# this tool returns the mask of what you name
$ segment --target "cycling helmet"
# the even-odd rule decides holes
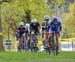
[[[19,26],[20,24],[20,26],[24,26],[24,22],[20,22]]]
[[[37,19],[35,17],[33,20],[32,18],[32,23],[36,23],[37,21]]]
[[[50,16],[49,15],[45,15],[44,18],[45,19],[50,19]]]
[[[54,16],[56,17],[53,17],[53,22],[55,22],[59,21],[58,17]]]
[[[30,26],[29,23],[26,23],[26,26],[29,27]]]

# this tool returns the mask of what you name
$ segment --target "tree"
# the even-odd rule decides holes
[[[47,0],[47,3],[49,7],[50,8],[54,9],[54,13],[56,16],[60,16],[60,12],[59,14],[60,10],[60,9],[63,5],[65,1],[63,0]]]
[[[28,19],[30,20],[28,22],[31,21],[32,18],[37,18],[41,22],[43,20],[44,15],[48,14],[48,15],[52,15],[53,13],[52,13],[52,10],[49,10],[47,5],[45,4],[44,0],[13,0],[12,2],[9,3],[3,3],[3,5],[2,5],[2,12],[1,13],[2,13],[3,33],[7,35],[7,32],[8,32],[7,27],[8,27],[8,22],[10,22],[10,34],[15,34],[16,29],[20,21],[22,21],[24,16]],[[29,13],[27,12],[29,10]],[[30,17],[29,15],[31,15]],[[6,36],[4,35],[4,36]],[[29,18],[30,18],[30,19]]]
[[[69,37],[74,37],[75,35],[75,27],[74,29],[75,23],[75,3],[71,5],[70,5],[69,9],[69,13],[67,14],[66,15],[63,20],[64,20],[64,24],[67,26],[64,27],[66,27],[69,34]]]

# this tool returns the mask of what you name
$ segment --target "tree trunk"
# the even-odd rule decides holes
[[[2,26],[1,15],[1,3],[0,5],[0,51],[3,51],[4,50],[3,43],[3,37],[2,30]]]

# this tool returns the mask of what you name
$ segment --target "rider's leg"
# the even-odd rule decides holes
[[[19,41],[18,45],[22,44],[22,37],[19,37],[18,40]]]
[[[28,34],[25,34],[24,39],[24,45],[25,51],[28,51],[28,47],[29,45],[28,44],[29,38]]]
[[[45,48],[45,34],[43,34],[42,42]]]
[[[54,39],[53,34],[53,33],[50,29],[49,34],[49,36],[50,48],[53,52],[54,49],[54,44],[53,37]]]
[[[35,34],[36,41],[38,44],[39,34],[37,34],[36,36]]]
[[[18,51],[22,50],[21,49],[21,38],[22,37],[18,38],[18,42],[19,40],[18,45]]]
[[[52,42],[51,40],[52,44],[51,42],[52,46],[52,49],[54,52],[55,48],[55,41],[54,34],[53,32],[51,38]]]
[[[24,40],[24,45],[23,43],[25,52],[26,50],[26,34],[23,35],[24,39],[23,42]]]
[[[56,33],[56,39],[57,43],[56,41],[57,47],[57,52],[59,52],[59,33]]]
[[[27,46],[28,50],[30,49],[30,45],[31,37],[29,34],[27,42]]]

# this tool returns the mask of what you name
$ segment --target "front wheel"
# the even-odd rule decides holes
[[[58,52],[58,46],[56,46],[53,48],[53,52],[56,57],[59,53]]]

